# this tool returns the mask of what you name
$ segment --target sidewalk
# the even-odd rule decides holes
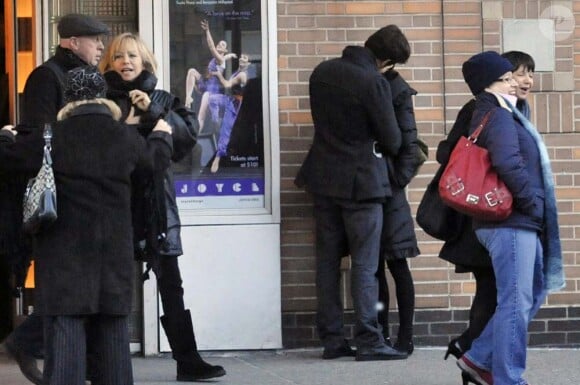
[[[351,358],[342,358],[335,360],[321,360],[321,349],[204,353],[203,355],[209,363],[223,365],[228,375],[218,379],[202,382],[220,385],[448,385],[461,385],[460,375],[454,359],[443,360],[444,349],[440,348],[416,348],[415,352],[408,360],[394,361],[356,362]],[[551,350],[545,349],[529,349],[527,378],[532,385],[575,385],[579,383],[580,375],[580,350],[572,349]],[[156,357],[133,357],[135,385],[176,385],[174,361],[167,355]],[[0,353],[0,385],[26,385],[30,384],[20,373],[16,364],[3,353]]]

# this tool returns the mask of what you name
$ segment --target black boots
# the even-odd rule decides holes
[[[204,361],[198,352],[192,325],[191,316],[189,310],[184,310],[183,312],[172,315],[165,315],[161,317],[161,322],[167,336],[172,352],[173,357],[177,362],[177,381],[192,381],[208,379],[224,376],[226,373],[223,367],[218,365],[212,365]]]

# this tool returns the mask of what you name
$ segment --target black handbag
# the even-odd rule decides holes
[[[441,166],[430,183],[429,183],[417,209],[416,220],[418,224],[426,233],[435,238],[443,241],[447,241],[453,239],[459,234],[461,221],[461,214],[445,204],[441,198],[438,187],[439,181],[444,170],[444,166]]]
[[[30,234],[35,234],[39,232],[41,228],[47,224],[54,222],[57,218],[57,212],[56,189],[54,175],[52,167],[51,150],[52,129],[50,124],[45,124],[43,136],[45,140],[44,152],[42,165],[36,177],[29,179],[23,201],[23,225],[24,231]]]

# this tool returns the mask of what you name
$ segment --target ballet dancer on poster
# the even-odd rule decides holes
[[[228,46],[226,40],[220,40],[216,45],[210,31],[209,22],[203,19],[201,26],[205,33],[208,46],[213,57],[208,64],[205,77],[203,76],[194,68],[189,68],[186,79],[186,96],[185,103],[186,107],[193,108],[194,97],[193,99],[194,92],[202,94],[198,113],[199,129],[200,134],[203,130],[207,114],[209,107],[209,99],[211,95],[223,93],[223,88],[218,78],[215,73],[223,73],[225,69],[226,61],[237,57],[236,53],[228,53]]]
[[[231,75],[229,79],[225,79],[222,73],[218,71],[212,74],[218,78],[222,86],[229,91],[227,94],[214,94],[210,96],[209,108],[212,114],[212,121],[219,121],[218,113],[222,106],[224,111],[220,126],[219,137],[217,145],[217,151],[210,168],[211,173],[215,173],[218,171],[221,158],[226,155],[231,133],[241,105],[243,97],[243,90],[248,80],[248,70],[250,63],[247,55],[241,54],[239,59],[238,70]]]

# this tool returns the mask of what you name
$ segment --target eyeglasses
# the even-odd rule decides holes
[[[515,81],[515,79],[514,78],[510,76],[507,76],[503,78],[499,78],[494,81],[499,82],[511,83]]]

